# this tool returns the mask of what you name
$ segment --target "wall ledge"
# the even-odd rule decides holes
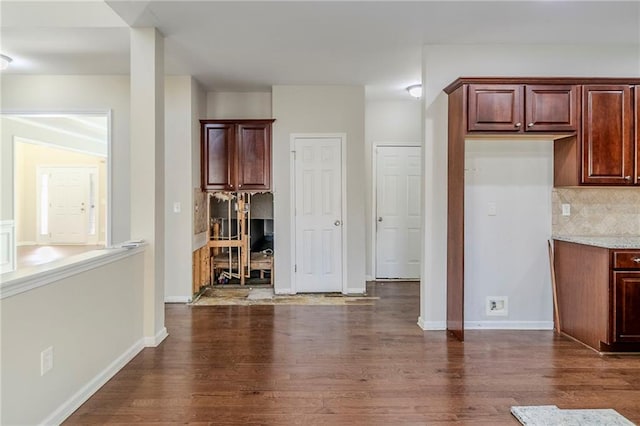
[[[145,245],[143,244],[132,248],[109,248],[87,252],[50,262],[45,264],[10,272],[0,275],[0,300],[20,294],[96,268],[134,255],[143,252]]]

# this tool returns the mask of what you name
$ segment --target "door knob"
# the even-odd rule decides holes
[[[382,217],[378,217],[378,222],[382,222],[383,220],[383,218]]]
[[[340,220],[336,220],[334,223],[335,226],[339,226],[341,225],[341,221]]]

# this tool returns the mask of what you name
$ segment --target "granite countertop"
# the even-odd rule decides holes
[[[555,241],[556,240],[582,244],[611,249],[640,249],[640,236],[568,236],[556,235],[552,237]]]

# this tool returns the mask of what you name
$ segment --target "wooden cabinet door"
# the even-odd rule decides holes
[[[635,166],[635,181],[636,185],[640,185],[640,86],[634,86],[635,96],[635,109],[634,113],[635,121],[634,127],[635,133],[636,159]]]
[[[578,119],[578,87],[571,85],[527,85],[525,89],[525,120],[526,126],[525,131],[529,132],[532,131],[551,132],[558,131],[562,132],[569,131],[576,131]]]
[[[616,272],[614,274],[614,302],[612,318],[613,330],[613,340],[616,342],[640,342],[640,272]]]
[[[524,85],[496,85],[470,84],[468,87],[468,131],[484,131],[517,132],[522,131],[523,111],[523,99]]]
[[[235,125],[228,123],[203,123],[202,128],[202,148],[201,152],[202,158],[202,184],[203,190],[235,190],[235,155],[233,154],[235,150]]]
[[[632,102],[631,88],[627,85],[588,85],[583,87],[582,97],[583,101],[582,142],[581,146],[583,166],[582,173],[582,183],[593,184],[633,184],[633,179],[635,156],[633,137]]]
[[[238,185],[237,190],[268,190],[271,186],[271,122],[257,123],[240,123],[238,126],[237,145],[238,167]]]

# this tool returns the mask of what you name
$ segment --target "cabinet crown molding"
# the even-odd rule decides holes
[[[450,94],[464,84],[525,84],[574,85],[617,84],[640,85],[640,78],[636,77],[632,78],[620,77],[460,77],[454,81],[443,89],[445,93]]]

